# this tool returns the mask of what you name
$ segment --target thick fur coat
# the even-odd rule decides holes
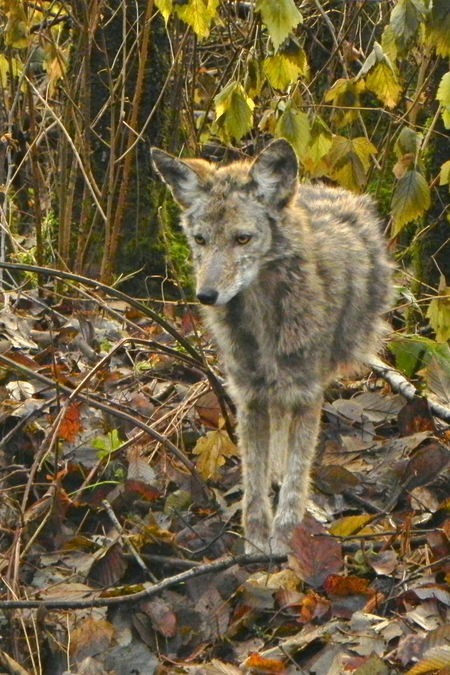
[[[200,160],[180,160],[154,148],[154,164],[183,210],[182,223],[193,252],[197,281],[197,297],[203,304],[203,316],[221,351],[231,394],[236,402],[244,481],[243,522],[247,551],[286,552],[290,535],[303,516],[318,431],[324,389],[331,378],[341,371],[362,363],[376,351],[386,327],[381,317],[389,307],[391,269],[377,216],[370,200],[338,188],[298,183],[298,164],[291,144],[281,139],[270,144],[253,162],[241,161],[222,167]],[[277,511],[274,516],[269,496],[272,479],[281,481]]]

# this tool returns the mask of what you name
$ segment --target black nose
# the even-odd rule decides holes
[[[197,293],[197,298],[202,304],[209,305],[214,305],[216,302],[219,295],[217,291],[213,289],[208,288]]]

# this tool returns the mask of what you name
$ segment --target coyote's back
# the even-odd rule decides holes
[[[376,350],[385,327],[381,317],[389,303],[391,270],[377,217],[370,199],[323,185],[298,185],[296,153],[284,139],[273,142],[254,162],[238,162],[219,168],[201,160],[179,160],[159,150],[152,151],[155,165],[184,210],[182,222],[192,249],[197,278],[197,297],[204,305],[204,317],[222,352],[231,392],[238,408],[238,425],[244,472],[243,519],[247,550],[286,551],[291,531],[303,515],[324,390],[331,377],[345,367],[361,363]],[[269,497],[270,481],[275,477],[281,480],[278,508],[273,519]]]

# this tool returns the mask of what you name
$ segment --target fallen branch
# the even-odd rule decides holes
[[[412,401],[416,398],[422,398],[426,400],[428,404],[430,412],[435,416],[445,422],[450,424],[450,409],[435,402],[418,390],[399,372],[391,367],[380,359],[374,358],[366,363],[376,374],[387,382],[395,393],[399,393],[408,401]]]
[[[270,557],[264,554],[253,555],[243,554],[217,561],[200,565],[194,568],[167,578],[141,591],[120,596],[108,597],[99,597],[99,591],[93,591],[89,598],[80,600],[48,600],[47,599],[0,601],[0,610],[40,608],[44,606],[47,610],[54,609],[74,609],[98,607],[106,607],[128,603],[135,603],[149,598],[160,593],[170,587],[184,583],[192,578],[210,573],[215,573],[236,565],[247,565],[261,563],[270,564],[284,562],[288,559],[286,555],[282,555]],[[115,594],[118,589],[112,589]]]

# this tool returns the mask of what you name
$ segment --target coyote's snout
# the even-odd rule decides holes
[[[252,162],[240,161],[221,168],[202,160],[180,160],[160,150],[152,150],[154,164],[183,210],[182,223],[192,249],[197,281],[197,298],[204,306],[204,317],[222,352],[230,388],[237,406],[244,481],[243,520],[247,551],[285,552],[292,530],[303,516],[318,431],[324,388],[341,367],[362,362],[375,351],[385,326],[379,316],[389,307],[391,269],[374,209],[369,199],[323,185],[298,184],[296,155],[288,142],[277,139]],[[278,507],[273,518],[269,494],[272,477],[281,479]]]

